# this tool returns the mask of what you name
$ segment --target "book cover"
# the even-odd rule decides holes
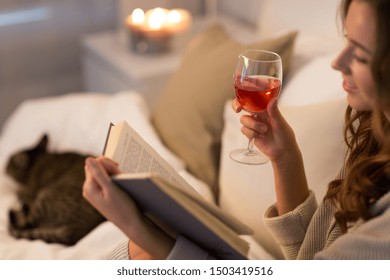
[[[124,174],[113,177],[114,182],[132,197],[143,214],[162,229],[173,237],[181,234],[217,258],[222,259],[240,260],[245,259],[249,248],[247,242],[240,238],[239,234],[250,234],[251,230],[243,225],[236,226],[240,223],[232,220],[231,223],[236,224],[233,228],[225,222],[229,218],[222,211],[214,209],[214,212],[210,211],[195,198],[179,188],[170,184],[156,175],[147,173],[145,174],[134,174],[131,176]],[[220,219],[218,215],[222,216],[225,219]]]

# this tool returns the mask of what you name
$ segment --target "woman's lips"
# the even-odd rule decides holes
[[[343,86],[344,90],[348,92],[349,93],[355,92],[357,89],[357,87],[353,84],[344,79],[343,82]]]

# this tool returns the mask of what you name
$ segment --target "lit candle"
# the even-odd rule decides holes
[[[191,17],[188,11],[181,9],[177,9],[169,10],[161,8],[156,8],[149,10],[145,13],[141,8],[136,8],[127,18],[126,22],[129,28],[132,29],[143,32],[161,31],[165,31],[171,34],[179,33],[188,29],[190,25],[191,21]]]
[[[145,15],[143,10],[139,8],[135,9],[134,10],[132,13],[131,18],[132,23],[136,25],[140,25],[144,22],[145,18]]]
[[[150,44],[150,40],[153,40],[152,44],[166,43],[164,42],[156,42],[156,40],[169,40],[174,35],[187,30],[191,23],[191,16],[188,11],[181,9],[176,9],[170,10],[158,7],[158,8],[151,9],[145,12],[140,8],[134,9],[132,13],[127,17],[126,22],[127,25],[133,40],[140,41],[145,41]]]
[[[176,10],[172,10],[168,13],[167,18],[168,22],[171,24],[176,24],[180,23],[180,22],[182,18],[180,12]]]
[[[151,30],[158,30],[163,29],[163,26],[166,20],[166,12],[161,8],[156,8],[152,10],[151,10],[149,15],[148,16],[148,20],[147,22]]]

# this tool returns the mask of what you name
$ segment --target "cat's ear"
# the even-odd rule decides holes
[[[48,142],[49,138],[48,140],[48,135],[46,134],[44,134],[38,144],[36,148],[42,150],[46,150],[47,148]]]

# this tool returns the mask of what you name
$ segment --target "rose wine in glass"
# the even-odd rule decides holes
[[[245,50],[240,54],[233,78],[233,83],[236,97],[242,107],[256,119],[265,119],[267,114],[266,109],[268,104],[273,98],[277,98],[281,90],[282,84],[282,64],[280,56],[276,53],[262,50]],[[247,148],[235,150],[230,153],[230,157],[237,162],[254,165],[266,163],[269,159],[259,151],[254,149],[254,140],[250,139]]]

